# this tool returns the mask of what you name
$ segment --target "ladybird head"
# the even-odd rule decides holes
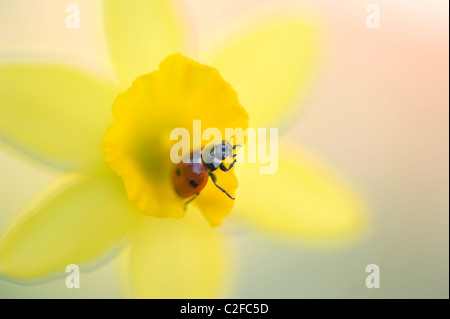
[[[227,141],[222,141],[220,145],[216,148],[216,157],[222,159],[220,160],[224,160],[233,155],[233,146]]]
[[[233,147],[229,142],[224,140],[225,141],[214,143],[212,146],[209,150],[209,154],[210,156],[222,161],[233,155]]]
[[[213,143],[205,147],[202,153],[202,158],[204,162],[209,163],[215,162],[219,163],[225,160],[229,157],[233,157],[234,149],[236,149],[236,146],[234,146],[228,141],[224,140],[222,141]]]

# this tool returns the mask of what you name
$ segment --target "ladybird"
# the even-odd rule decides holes
[[[234,150],[241,145],[233,145],[228,141],[224,141],[213,143],[207,146],[197,154],[191,154],[189,161],[179,163],[174,166],[171,175],[171,179],[174,189],[178,196],[184,199],[192,197],[185,203],[185,207],[197,197],[208,182],[208,177],[210,177],[215,186],[228,196],[230,199],[235,200],[228,192],[217,184],[217,178],[214,173],[217,169],[226,172],[232,169],[236,162]],[[223,161],[230,157],[235,159],[227,168]]]

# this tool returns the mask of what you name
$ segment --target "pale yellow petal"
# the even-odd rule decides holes
[[[112,86],[81,71],[60,66],[40,65],[2,65],[0,69],[0,139],[7,142],[16,148],[44,161],[61,166],[72,166],[93,158],[101,158],[101,151],[99,147],[105,129],[111,120],[110,109],[116,93]]]
[[[180,10],[171,1],[163,0],[138,0],[128,1],[106,0],[104,4],[104,14],[106,34],[111,55],[124,88],[128,87],[137,76],[148,73],[156,69],[158,65],[167,55],[183,51],[187,25],[182,25],[177,10]]]
[[[285,143],[280,145],[278,169],[275,174],[260,174],[259,164],[239,164],[236,169],[240,184],[236,202],[234,214],[246,220],[255,226],[268,232],[289,238],[318,243],[328,243],[333,242],[337,239],[347,239],[366,230],[366,213],[364,204],[355,191],[340,178],[305,152],[296,151],[294,146]]]
[[[226,254],[226,249],[218,233],[207,224],[198,211],[192,210],[182,219],[160,219],[150,218],[134,235],[129,254],[125,255],[125,272],[128,276],[126,282],[134,293],[132,297],[147,298],[213,298],[221,296],[229,280],[230,266],[230,261]]]
[[[269,25],[261,23],[249,31],[242,31],[232,39],[224,41],[223,48],[218,49],[212,56],[210,65],[217,68],[224,78],[231,83],[238,94],[240,101],[250,115],[251,125],[256,127],[271,126],[292,115],[304,101],[306,96],[309,91],[317,65],[319,34],[316,24],[313,20],[294,16],[270,21]]]
[[[72,180],[61,188],[52,189],[50,195],[38,199],[15,218],[14,222],[7,231],[0,244],[0,272],[2,276],[10,280],[25,282],[44,279],[64,274],[67,264],[78,264],[82,270],[88,270],[99,257],[118,248],[140,214],[128,203],[123,186],[118,178],[109,173],[107,178],[106,175],[79,180]]]

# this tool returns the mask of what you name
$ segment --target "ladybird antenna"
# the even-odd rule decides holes
[[[231,142],[235,136],[236,135],[232,135],[228,142],[229,144],[233,146],[233,150],[235,150],[235,149],[240,147],[243,145],[233,145]]]

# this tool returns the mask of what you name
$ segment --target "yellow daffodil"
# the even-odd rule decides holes
[[[10,280],[29,282],[60,276],[68,264],[79,264],[83,270],[96,264],[102,257],[127,247],[122,255],[128,286],[135,297],[186,298],[219,296],[230,265],[225,248],[216,227],[235,205],[231,214],[271,233],[297,240],[331,242],[355,233],[364,221],[361,205],[351,190],[305,153],[281,139],[278,171],[271,175],[258,174],[258,165],[242,163],[236,169],[239,186],[233,172],[222,173],[218,178],[238,198],[233,202],[210,184],[185,214],[180,200],[176,197],[167,174],[170,129],[179,126],[188,128],[193,119],[205,120],[205,127],[247,127],[247,110],[251,125],[258,127],[269,126],[294,113],[293,105],[301,101],[314,69],[319,36],[313,23],[294,16],[272,21],[255,30],[250,30],[220,49],[203,65],[176,53],[180,52],[187,56],[184,29],[173,16],[171,6],[165,1],[104,1],[105,23],[110,52],[118,74],[118,84],[82,71],[59,65],[26,64],[0,66],[0,132],[2,139],[24,153],[60,169],[61,179],[20,212],[0,242],[0,274]]]
[[[217,70],[200,64],[178,54],[167,57],[160,65],[158,71],[137,78],[129,89],[118,97],[113,105],[114,122],[106,131],[103,148],[106,161],[118,175],[122,177],[129,199],[145,214],[157,217],[183,217],[185,213],[182,201],[175,192],[169,175],[173,166],[170,156],[170,151],[175,142],[169,139],[172,130],[179,128],[190,128],[190,136],[195,135],[192,131],[193,120],[200,119],[204,126],[219,129],[224,137],[226,128],[236,128],[247,129],[248,115],[238,101],[236,92],[221,77]],[[207,183],[196,203],[211,225],[215,227],[220,225],[223,218],[229,214],[233,205],[233,201],[223,197],[222,192],[211,183]],[[225,174],[219,170],[215,172],[221,184],[234,197],[237,184],[233,168]],[[202,143],[202,148],[211,141],[207,140]]]

